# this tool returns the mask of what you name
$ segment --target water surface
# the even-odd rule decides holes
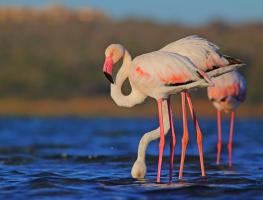
[[[263,138],[263,120],[257,119],[245,119],[236,121],[234,134],[233,169],[228,169],[227,160],[228,119],[223,121],[223,138],[222,165],[215,166],[216,146],[216,123],[214,119],[201,119],[201,126],[203,130],[205,162],[207,177],[201,177],[195,137],[192,127],[190,127],[190,141],[187,151],[185,166],[184,177],[183,181],[178,181],[179,159],[181,135],[181,120],[176,120],[177,141],[173,182],[167,185],[169,165],[169,144],[166,148],[161,183],[155,184],[157,165],[158,142],[154,142],[149,146],[147,160],[148,171],[145,179],[138,181],[131,178],[130,172],[132,165],[136,158],[137,147],[139,140],[143,133],[155,128],[157,124],[157,120],[140,118],[132,119],[110,119],[73,118],[0,118],[0,199],[124,199],[180,199],[184,198],[195,199],[263,199],[263,154],[262,150]],[[170,137],[166,137],[167,144]]]

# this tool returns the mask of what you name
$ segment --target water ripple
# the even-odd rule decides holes
[[[173,183],[168,184],[169,162],[169,148],[166,149],[163,163],[162,175],[160,184],[155,183],[156,176],[158,143],[151,144],[148,151],[147,160],[147,175],[145,179],[139,180],[132,179],[130,173],[131,167],[136,158],[136,150],[139,139],[145,127],[152,127],[154,121],[144,119],[143,123],[136,123],[132,120],[116,120],[103,121],[92,119],[38,119],[37,123],[32,119],[9,118],[8,124],[0,122],[0,140],[2,144],[0,148],[0,199],[99,199],[188,199],[262,199],[263,181],[262,134],[263,122],[250,120],[249,124],[253,127],[253,135],[258,138],[252,142],[249,131],[238,128],[241,123],[244,128],[247,121],[237,121],[236,126],[240,136],[236,138],[234,146],[234,168],[228,168],[227,161],[226,141],[223,146],[222,162],[220,166],[215,165],[216,143],[216,130],[211,121],[200,123],[206,125],[204,132],[213,130],[214,134],[204,135],[205,164],[207,176],[201,178],[199,160],[195,140],[190,141],[185,163],[184,180],[177,180],[180,161],[179,149],[181,148],[179,142],[176,150]],[[108,130],[110,126],[116,127],[113,131]],[[116,129],[121,121],[121,127]]]

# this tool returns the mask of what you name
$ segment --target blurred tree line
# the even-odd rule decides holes
[[[248,80],[248,102],[261,102],[263,98],[262,84],[263,62],[263,23],[255,23],[230,25],[217,21],[204,26],[196,27],[187,27],[175,24],[159,24],[147,21],[142,21],[131,19],[123,21],[115,21],[104,16],[92,18],[88,20],[84,20],[78,15],[70,15],[65,17],[51,14],[57,10],[55,9],[43,14],[39,17],[35,17],[31,15],[22,17],[29,10],[24,10],[22,14],[14,11],[10,12],[5,11],[5,15],[1,15],[2,10],[0,10],[0,98],[14,97],[35,99],[44,98],[60,98],[83,97],[90,97],[94,95],[102,95],[108,93],[109,89],[108,81],[104,77],[102,71],[102,67],[104,59],[104,49],[111,43],[121,43],[127,48],[133,57],[141,54],[159,49],[168,43],[189,35],[196,34],[204,37],[212,41],[221,47],[222,52],[229,55],[240,58],[248,64],[241,70]],[[71,12],[80,12],[78,11],[69,11],[65,9],[62,13]],[[205,91],[198,96],[206,96]],[[96,16],[101,16],[97,12]]]

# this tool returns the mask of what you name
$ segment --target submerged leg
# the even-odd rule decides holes
[[[158,166],[157,179],[157,183],[161,182],[160,181],[161,174],[162,160],[164,148],[165,143],[164,132],[163,116],[162,107],[162,101],[164,100],[160,99],[158,101],[158,110],[159,118],[160,130],[160,134],[159,151],[159,155]]]
[[[169,120],[170,127],[171,131],[171,135],[170,150],[170,163],[169,178],[169,182],[173,181],[172,180],[173,169],[174,161],[174,154],[176,142],[176,137],[174,129],[173,120],[171,105],[170,100],[170,96],[167,101],[168,106]]]
[[[202,176],[205,176],[204,162],[203,158],[203,154],[202,139],[202,135],[197,118],[193,108],[192,102],[189,94],[186,91],[186,95],[190,111],[192,119],[193,119],[196,133],[197,137],[197,141],[199,154],[201,169]]]
[[[179,179],[182,179],[183,170],[185,158],[187,143],[188,145],[189,136],[188,132],[187,117],[185,101],[186,96],[186,92],[182,91],[184,92],[181,92],[182,105],[183,119],[183,129],[182,146],[181,159],[179,175]]]
[[[217,112],[217,122],[218,132],[218,136],[217,151],[217,157],[216,164],[219,165],[220,163],[221,148],[222,146],[222,139],[221,132],[222,134],[221,129],[221,113],[218,109]]]
[[[233,136],[234,120],[234,116],[235,114],[233,110],[231,113],[230,123],[230,127],[229,140],[228,146],[229,160],[229,167],[232,167],[232,140]]]

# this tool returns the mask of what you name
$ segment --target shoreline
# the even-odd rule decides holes
[[[65,116],[88,117],[153,117],[157,116],[157,110],[155,100],[148,99],[142,104],[138,105],[133,108],[125,108],[117,106],[109,96],[102,96],[100,97],[71,98],[63,100],[53,99],[45,99],[33,100],[13,98],[4,99],[0,99],[0,116],[25,116],[34,117],[61,117]],[[250,117],[260,118],[263,117],[263,104],[257,104],[255,105],[243,103],[237,110],[237,116],[241,118]],[[198,116],[201,117],[216,117],[216,111],[211,102],[205,100],[193,99],[193,103]],[[181,107],[179,99],[173,100],[173,112],[175,117],[181,117]],[[190,116],[188,112],[188,117]]]

